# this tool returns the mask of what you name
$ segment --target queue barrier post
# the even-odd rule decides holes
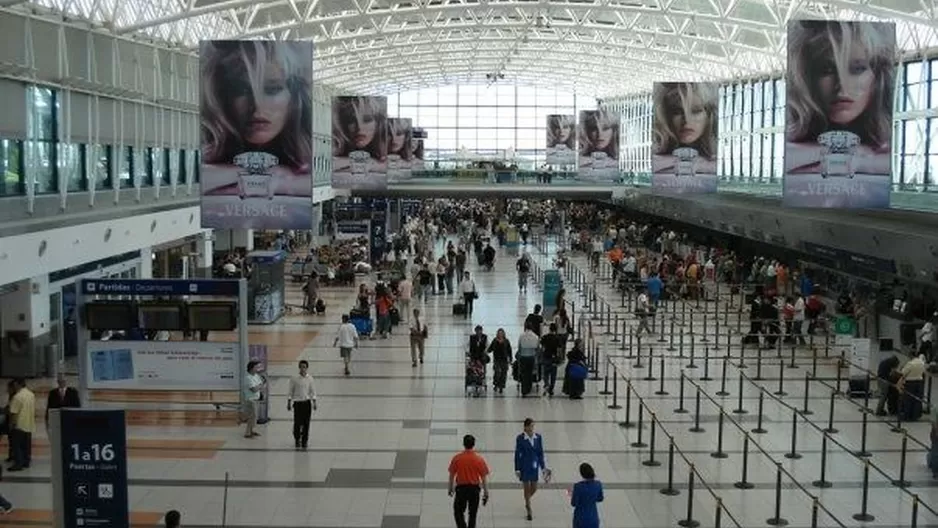
[[[771,526],[785,526],[789,523],[787,520],[781,517],[782,489],[782,478],[783,470],[780,462],[776,462],[776,472],[775,495],[775,505],[774,516],[766,521],[767,524]]]
[[[829,433],[824,432],[822,439],[820,467],[820,475],[819,479],[812,482],[812,486],[824,489],[832,487],[832,483],[826,479],[828,446],[829,438]]]
[[[701,524],[693,518],[694,496],[695,472],[695,468],[692,462],[689,466],[687,492],[688,490],[687,510],[686,517],[678,521],[678,525],[684,528],[698,528]]]
[[[675,451],[676,449],[674,437],[669,436],[668,461],[668,472],[667,487],[660,490],[661,495],[674,496],[680,493],[674,486],[674,473]]]
[[[863,470],[863,478],[861,502],[861,511],[858,513],[853,515],[853,519],[862,522],[870,522],[876,519],[870,512],[869,514],[868,507],[869,483],[870,463],[869,459],[865,459],[865,462]]]
[[[748,481],[748,469],[749,449],[750,437],[747,432],[744,436],[742,452],[742,463],[741,480],[733,484],[735,488],[743,490],[754,488],[754,484]]]
[[[764,411],[764,404],[765,388],[760,386],[760,390],[758,402],[758,408],[757,427],[751,430],[752,433],[759,434],[763,434],[768,431],[763,427]]]

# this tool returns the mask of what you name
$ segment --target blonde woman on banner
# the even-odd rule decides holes
[[[285,229],[310,229],[313,211],[309,205],[312,188],[311,165],[312,153],[311,44],[299,42],[240,41],[210,41],[201,43],[201,113],[202,157],[201,178],[203,227]]]
[[[386,99],[382,97],[338,97],[333,100],[333,185],[337,188],[372,189],[387,187],[387,167],[390,129],[388,121]]]
[[[789,62],[787,78],[787,105],[785,171],[785,200],[788,205],[816,207],[888,207],[891,182],[891,155],[896,54],[895,26],[890,23],[841,21],[794,21],[789,24]]]
[[[618,178],[619,117],[617,113],[602,109],[592,111],[581,111],[579,139],[580,161],[580,174],[586,179],[612,181]]]
[[[546,160],[548,164],[555,165],[573,165],[575,161],[576,124],[575,117],[571,115],[548,115]]]
[[[411,119],[405,118],[390,118],[389,123],[388,172],[388,177],[390,181],[396,181],[409,179],[411,175],[411,160],[413,156],[411,145],[412,136]]]
[[[675,192],[715,192],[717,184],[717,119],[719,99],[718,85],[711,83],[659,83],[654,86],[653,158],[652,163],[654,188]]]

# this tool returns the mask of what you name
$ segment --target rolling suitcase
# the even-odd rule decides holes
[[[453,305],[452,310],[452,314],[455,316],[466,316],[466,305],[462,303],[458,303]]]
[[[390,313],[389,311],[390,321],[392,326],[397,326],[400,324],[401,318],[399,310],[396,308],[391,308]]]

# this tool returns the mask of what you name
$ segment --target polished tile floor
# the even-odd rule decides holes
[[[641,344],[642,367],[634,367],[636,347],[593,320],[593,335],[600,353],[598,374],[616,384],[618,409],[609,409],[614,396],[598,394],[606,380],[589,382],[585,400],[518,398],[514,390],[477,399],[464,397],[463,356],[470,328],[480,323],[491,337],[501,327],[516,341],[524,317],[542,296],[532,284],[526,294],[518,292],[512,257],[501,253],[494,272],[473,272],[481,295],[471,322],[451,316],[452,296],[433,296],[422,308],[430,327],[427,363],[412,369],[404,327],[387,340],[364,341],[354,357],[351,377],[344,377],[337,350],[331,347],[340,312],[352,306],[354,289],[323,289],[330,312],[326,316],[290,315],[275,325],[252,328],[252,342],[271,349],[271,423],[261,427],[263,437],[244,440],[230,410],[199,402],[225,402],[226,394],[97,394],[94,405],[130,408],[130,499],[136,526],[152,526],[158,513],[172,508],[182,510],[185,527],[288,527],[441,528],[453,526],[445,469],[465,433],[472,433],[493,470],[492,500],[480,513],[480,528],[569,527],[572,523],[567,490],[577,479],[577,467],[582,460],[593,464],[607,491],[602,516],[605,528],[676,526],[692,506],[692,518],[705,526],[716,526],[716,497],[722,499],[720,526],[762,527],[775,515],[777,470],[781,467],[780,514],[793,526],[811,526],[813,497],[818,497],[818,526],[912,526],[913,496],[919,497],[917,527],[937,524],[938,493],[924,464],[925,423],[909,424],[904,491],[889,482],[898,479],[903,435],[871,415],[866,449],[871,452],[867,510],[875,519],[864,524],[852,518],[862,510],[864,461],[852,453],[861,448],[862,414],[856,404],[837,396],[834,402],[834,432],[829,438],[824,477],[834,485],[824,490],[811,485],[820,478],[822,440],[838,370],[819,343],[817,377],[809,381],[808,416],[792,413],[804,405],[805,375],[813,370],[811,350],[795,349],[795,369],[786,348],[781,369],[776,351],[764,352],[760,377],[754,348],[741,353],[747,368],[739,370],[740,347],[730,346],[725,396],[719,396],[726,337],[715,343],[713,320],[726,311],[726,302],[692,304],[659,314],[665,325],[665,340],[659,343],[660,328]],[[0,519],[0,526],[46,526],[51,505],[48,448],[39,448],[32,469],[3,478],[0,491],[18,507],[13,515]],[[535,521],[525,522],[521,492],[513,478],[513,442],[525,417],[533,417],[545,439],[548,461],[556,478],[534,498]],[[309,359],[320,397],[308,452],[295,452],[285,399],[288,380],[299,358]],[[596,280],[597,297],[608,302],[612,315],[628,328],[636,322],[605,280]],[[655,458],[662,466],[647,466],[651,447],[635,447],[640,429],[619,424],[637,424],[642,404],[642,443],[651,443],[650,412],[655,415]],[[750,434],[746,478],[755,488],[741,491],[733,485],[741,480],[744,434]],[[584,298],[568,278],[568,297],[585,320]],[[696,386],[701,388],[700,432],[693,433]],[[759,392],[763,392],[763,434],[756,434]],[[669,468],[679,494],[668,497],[659,491],[668,485]],[[696,469],[693,500],[688,502],[689,463]],[[734,310],[720,332],[735,332],[739,324]],[[671,316],[676,336],[685,335],[683,359],[678,336],[670,347]],[[722,446],[718,445],[720,405],[725,409]],[[682,370],[686,413],[678,413]],[[796,421],[795,458],[790,459],[793,415]],[[668,464],[669,437],[675,445],[674,466]],[[291,285],[288,297],[298,303],[299,287]],[[697,368],[688,368],[692,339]],[[664,395],[660,393],[661,357],[664,361]],[[654,380],[646,380],[651,350]],[[784,377],[783,395],[776,395],[780,372]],[[36,445],[46,445],[44,430],[38,432]],[[710,381],[702,380],[708,353]],[[710,456],[722,448],[728,458]]]

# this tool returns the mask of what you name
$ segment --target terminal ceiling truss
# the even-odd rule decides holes
[[[378,94],[438,85],[485,82],[488,75],[503,76],[504,82],[557,86],[600,97],[648,91],[656,80],[703,80],[761,76],[784,69],[785,29],[788,19],[827,18],[897,21],[900,46],[907,52],[924,52],[938,46],[938,5],[935,0],[357,0],[27,0],[0,0],[0,6],[19,9],[39,6],[94,22],[109,31],[126,36],[140,36],[194,49],[202,39],[312,39],[316,45],[316,78],[342,92]]]

